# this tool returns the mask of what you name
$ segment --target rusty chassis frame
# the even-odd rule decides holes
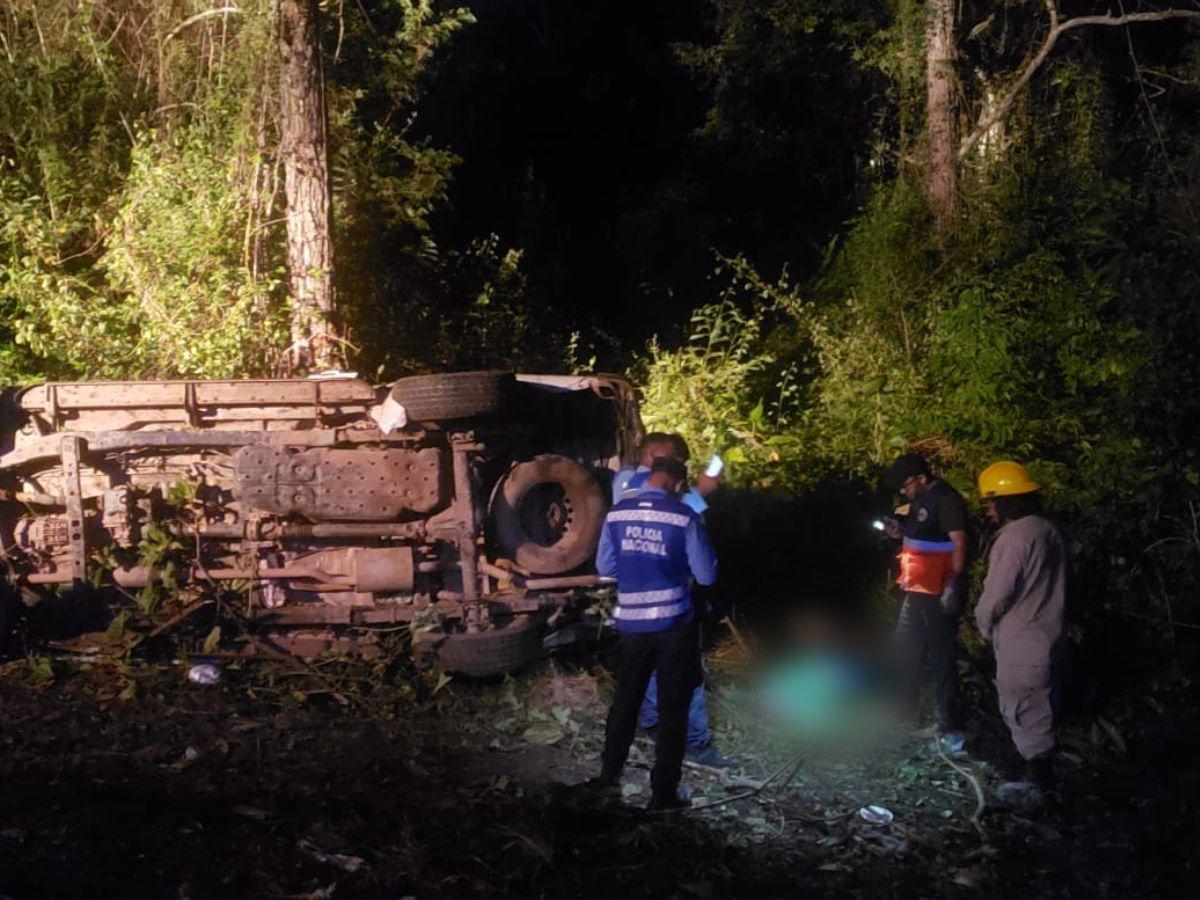
[[[40,384],[17,395],[18,428],[0,428],[0,509],[0,559],[13,583],[35,587],[88,582],[91,554],[102,546],[123,548],[126,561],[107,571],[114,585],[136,589],[159,581],[163,573],[129,560],[141,526],[157,522],[151,490],[213,466],[233,470],[211,482],[221,499],[191,522],[175,522],[173,532],[194,546],[192,562],[182,574],[193,583],[238,580],[253,583],[247,613],[264,627],[366,627],[409,622],[429,614],[483,629],[492,617],[528,614],[570,605],[579,592],[607,584],[608,580],[569,565],[564,572],[534,573],[503,557],[489,559],[488,498],[496,492],[478,474],[484,460],[503,474],[513,447],[529,442],[529,427],[517,422],[418,422],[398,431],[377,427],[370,418],[382,395],[362,382],[282,381]],[[631,458],[642,429],[629,383],[615,376],[572,379],[534,375],[534,389],[589,391],[615,409],[616,432],[605,446],[610,469]]]

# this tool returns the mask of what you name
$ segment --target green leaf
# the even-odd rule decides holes
[[[54,680],[55,674],[51,662],[48,658],[39,656],[29,656],[27,659],[27,675],[35,682],[41,684],[48,683]]]
[[[560,726],[552,722],[540,722],[532,725],[523,732],[522,736],[524,740],[532,744],[543,745],[552,745],[564,738],[564,733]]]
[[[214,626],[204,641],[202,649],[204,653],[210,653],[217,649],[220,642],[222,633],[220,625]]]
[[[724,458],[727,463],[745,463],[748,459],[744,449],[738,446],[734,446],[726,450],[724,454]]]
[[[186,479],[181,479],[170,486],[167,491],[166,498],[167,502],[178,507],[188,506],[196,500],[199,483]]]
[[[135,598],[138,605],[147,615],[152,614],[158,606],[161,598],[160,593],[156,586],[151,584],[144,587],[139,591]]]
[[[129,610],[122,610],[115,615],[109,625],[104,634],[104,641],[109,644],[115,644],[120,642],[123,638],[125,634],[125,627],[130,615]]]

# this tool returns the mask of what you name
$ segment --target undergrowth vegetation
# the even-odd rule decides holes
[[[687,344],[675,350],[653,344],[644,362],[647,425],[684,433],[698,457],[717,450],[730,462],[730,477],[741,486],[803,488],[846,474],[871,482],[894,456],[911,448],[926,453],[954,486],[971,496],[976,474],[991,461],[1012,457],[1028,464],[1070,534],[1084,590],[1111,597],[1136,587],[1125,611],[1159,621],[1200,616],[1192,591],[1200,560],[1185,533],[1200,481],[1194,450],[1172,423],[1176,411],[1162,408],[1164,386],[1199,334],[1182,295],[1147,298],[1122,264],[1131,253],[1194,274],[1195,264],[1179,244],[1153,247],[1139,231],[1156,198],[1144,181],[1123,177],[1114,156],[1119,148],[1098,77],[1084,69],[1064,67],[1039,99],[1048,116],[1026,118],[1004,154],[973,180],[956,230],[945,243],[934,238],[921,192],[904,177],[881,181],[820,276],[802,286],[762,277],[745,259],[721,260],[713,276],[723,287],[716,302],[698,308]],[[1179,331],[1168,333],[1153,323],[1172,302]],[[1170,587],[1158,580],[1162,566],[1193,573]],[[1195,357],[1183,368],[1195,375]]]
[[[44,378],[233,377],[276,372],[287,346],[284,204],[278,113],[279,76],[273,4],[260,0],[217,8],[191,1],[171,7],[131,0],[86,4],[43,0],[6,6],[0,22],[0,379],[9,385]],[[342,263],[335,273],[352,344],[363,363],[374,367],[384,362],[415,368],[437,362],[427,353],[397,358],[391,348],[405,340],[411,345],[447,295],[437,246],[430,237],[430,216],[444,201],[457,156],[408,134],[425,73],[435,55],[472,16],[463,9],[435,10],[430,0],[385,0],[370,7],[349,4],[323,20],[330,57],[326,74],[335,235]],[[405,317],[396,316],[396,300],[406,288],[413,296]],[[471,272],[475,292],[498,268]]]
[[[721,451],[737,486],[801,492],[834,478],[872,482],[881,465],[906,448],[922,450],[965,493],[984,464],[1008,456],[1029,463],[1092,580],[1115,593],[1134,587],[1152,621],[1194,617],[1200,566],[1194,512],[1200,499],[1196,444],[1200,269],[1200,141],[1194,113],[1199,55],[1189,25],[1154,45],[1176,106],[1147,95],[1131,36],[1082,38],[1037,74],[1003,123],[961,161],[958,216],[947,233],[933,226],[922,186],[925,5],[852,3],[832,12],[810,0],[713,0],[710,19],[671,54],[709,105],[686,142],[690,152],[736,168],[757,193],[744,203],[746,247],[726,240],[718,251],[711,298],[696,298],[684,341],[653,342],[634,364],[648,427],[683,432],[697,456]],[[44,378],[231,377],[275,372],[287,341],[276,43],[268,0],[225,7],[118,0],[89,4],[39,0],[2,6],[0,60],[0,381],[12,385]],[[426,0],[322,6],[339,305],[356,368],[379,381],[426,368],[580,369],[626,363],[637,349],[616,347],[604,315],[561,319],[568,304],[525,270],[538,248],[486,224],[458,246],[439,246],[434,230],[462,160],[412,127],[427,86],[474,15]],[[1010,4],[959,37],[964,63],[978,67],[963,99],[983,111],[1020,60],[1019,43],[1044,33],[1040,6]],[[795,180],[816,182],[813,196],[860,197],[860,213],[830,238],[819,267],[811,244],[780,254],[775,226],[807,215],[801,200],[780,201]],[[554,209],[538,192],[540,160],[526,162],[523,215]],[[799,109],[823,127],[853,122],[860,134],[815,142],[796,120]],[[695,235],[738,233],[732,219],[718,227],[696,220]],[[693,193],[662,194],[675,218]],[[673,296],[670,285],[647,283],[640,296]],[[788,215],[759,216],[779,200]]]

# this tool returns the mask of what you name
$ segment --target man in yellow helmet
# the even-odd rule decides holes
[[[992,521],[1001,526],[990,551],[986,579],[975,613],[981,635],[993,643],[997,665],[996,683],[1000,708],[1018,752],[1026,760],[1028,772],[1024,780],[1000,785],[1000,798],[1035,800],[1055,786],[1051,755],[1055,745],[1053,726],[1057,697],[1056,670],[1065,641],[1066,553],[1058,528],[1040,514],[1040,487],[1020,464],[1005,460],[991,465],[979,475],[979,489]]]

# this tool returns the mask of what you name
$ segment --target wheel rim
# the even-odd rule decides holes
[[[569,530],[574,516],[574,510],[564,487],[557,482],[543,482],[528,490],[518,506],[518,518],[526,534],[539,546],[548,547],[556,545]]]

